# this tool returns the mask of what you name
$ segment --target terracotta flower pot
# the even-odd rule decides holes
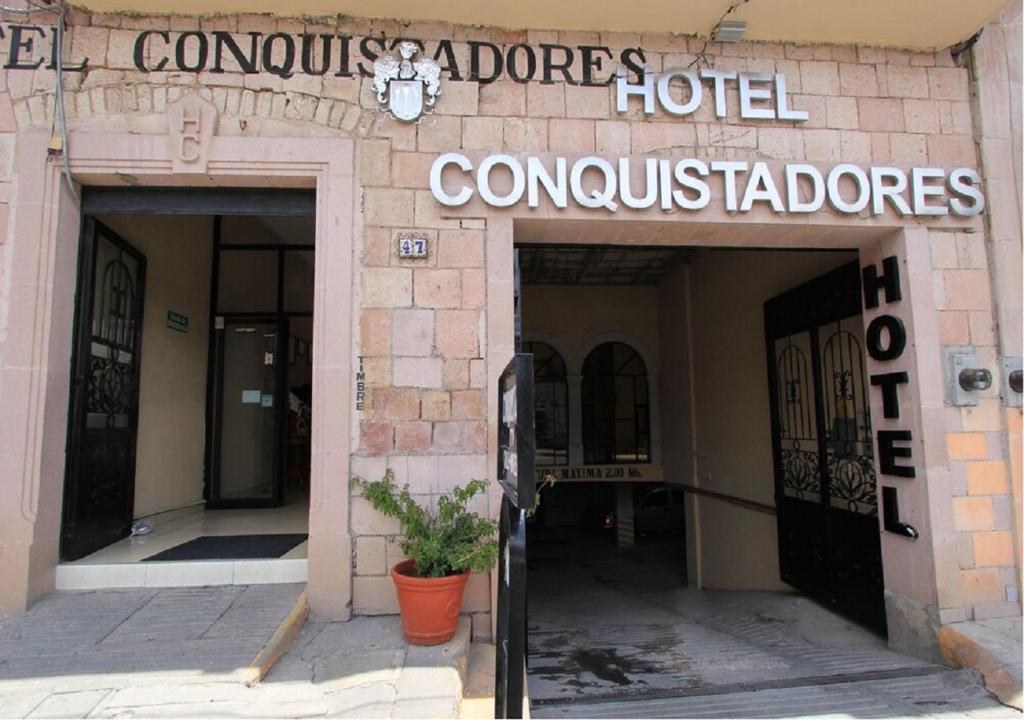
[[[390,572],[396,586],[401,614],[403,634],[409,643],[417,645],[434,645],[446,642],[454,636],[457,629],[463,594],[469,575],[468,571],[459,575],[436,578],[415,577],[413,561],[407,560],[396,564]]]

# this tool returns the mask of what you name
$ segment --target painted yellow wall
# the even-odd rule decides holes
[[[969,37],[1000,11],[1006,0],[898,0],[777,0],[744,4],[728,0],[650,0],[640,3],[624,3],[613,0],[592,0],[584,6],[572,2],[554,3],[543,0],[521,0],[517,2],[466,2],[462,0],[437,0],[427,3],[404,0],[306,0],[283,11],[280,3],[269,0],[85,0],[82,5],[96,12],[125,11],[206,15],[240,13],[270,13],[311,16],[348,16],[368,18],[439,21],[515,28],[634,32],[665,32],[706,36],[730,8],[729,19],[748,21],[747,39],[820,44],[861,44],[939,50]]]
[[[203,502],[209,301],[213,223],[212,217],[160,216],[135,215],[100,218],[147,256],[147,269],[142,351],[139,427],[136,459],[135,518]],[[189,317],[188,332],[182,333],[166,327],[168,310]]]
[[[572,370],[571,358],[579,355],[591,340],[603,334],[613,332],[626,333],[643,343],[650,352],[655,353],[658,347],[657,299],[654,286],[616,287],[558,286],[528,286],[523,286],[522,317],[524,337],[529,338],[538,333],[560,339],[569,357],[565,358],[570,374]]]
[[[762,305],[769,298],[855,258],[855,253],[727,251],[700,253],[692,267],[691,315],[693,322],[694,403],[698,484],[706,489],[774,505],[770,418]],[[702,587],[720,589],[791,590],[779,579],[776,517],[704,497],[696,499],[700,535],[698,548]],[[666,446],[673,441],[665,435],[663,441]]]

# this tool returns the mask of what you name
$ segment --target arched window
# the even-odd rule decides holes
[[[650,462],[650,429],[647,372],[644,361],[634,349],[622,342],[608,342],[595,347],[583,362],[582,397],[582,432],[584,463],[590,464]]]
[[[563,358],[554,348],[544,342],[522,342],[523,352],[534,354],[536,462],[537,466],[568,464],[568,392],[566,367]]]

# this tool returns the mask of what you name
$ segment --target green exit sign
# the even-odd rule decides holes
[[[166,323],[168,328],[184,333],[188,331],[188,317],[168,310]]]

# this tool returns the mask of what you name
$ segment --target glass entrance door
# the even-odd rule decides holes
[[[215,382],[212,447],[213,453],[211,495],[207,506],[226,507],[255,507],[279,505],[283,500],[284,435],[287,405],[282,393],[285,383],[287,320],[275,318],[218,318],[215,322]]]

